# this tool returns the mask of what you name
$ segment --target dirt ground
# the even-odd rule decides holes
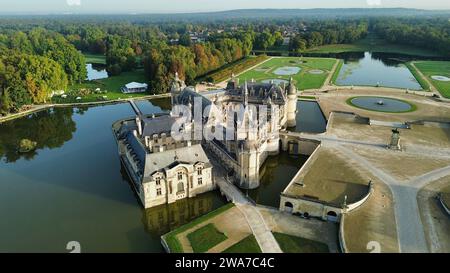
[[[319,103],[326,117],[328,117],[329,113],[336,110],[343,111],[353,112],[362,116],[369,117],[376,120],[387,121],[405,121],[422,120],[424,119],[438,121],[450,121],[450,104],[440,103],[435,101],[431,98],[424,97],[411,94],[406,94],[400,91],[395,91],[391,89],[377,88],[378,89],[370,88],[359,88],[354,90],[344,89],[338,91],[334,91],[327,94],[321,94],[319,97]],[[405,100],[414,104],[417,106],[417,110],[412,112],[404,113],[385,113],[365,110],[354,107],[347,104],[346,100],[351,97],[358,96],[365,96],[365,95],[390,97]],[[304,95],[309,95],[305,91]]]
[[[432,253],[450,253],[450,216],[445,211],[436,197],[440,193],[450,194],[450,176],[447,176],[427,186],[420,191],[417,197],[420,212],[426,235],[427,243]]]
[[[391,175],[399,181],[406,181],[414,177],[419,176],[437,169],[439,169],[450,165],[450,159],[442,158],[428,157],[427,155],[419,156],[412,154],[403,153],[399,151],[394,151],[386,149],[376,149],[368,147],[356,147],[346,146],[358,154],[364,157],[377,167],[382,169]]]
[[[395,253],[399,252],[399,247],[396,226],[396,222],[393,204],[393,197],[391,192],[387,186],[381,182],[374,180],[374,191],[367,201],[360,207],[345,216],[344,225],[344,234],[347,250],[352,253],[365,253],[369,252],[368,247],[369,242],[374,241],[380,243],[382,253]]]
[[[298,177],[296,183],[291,184],[286,190],[286,193],[293,195],[315,197],[322,201],[332,204],[338,207],[342,205],[346,195],[348,203],[353,203],[362,199],[367,193],[369,189],[368,184],[370,179],[361,173],[359,168],[350,163],[346,158],[342,158],[337,150],[327,147],[321,147],[316,155],[316,159],[312,164],[309,169],[304,170],[304,174]],[[300,181],[304,186],[297,185]]]

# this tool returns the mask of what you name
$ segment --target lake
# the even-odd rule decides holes
[[[161,235],[195,218],[219,207],[227,203],[216,191],[169,205],[144,210],[131,188],[125,171],[121,166],[115,141],[112,134],[111,126],[114,121],[135,115],[128,103],[120,104],[80,108],[58,108],[50,109],[8,122],[0,124],[0,213],[2,220],[0,227],[0,252],[68,252],[65,245],[70,241],[80,241],[82,252],[163,252],[160,240]],[[17,145],[21,138],[29,138],[38,142],[37,151],[26,154],[17,154]],[[154,112],[163,112],[163,108],[154,105]]]
[[[105,66],[96,64],[92,64],[88,63],[87,65],[86,63],[87,75],[87,80],[92,81],[90,80],[95,80],[104,79],[109,77],[107,72]]]
[[[130,181],[119,159],[116,143],[112,134],[111,126],[115,121],[134,116],[131,106],[127,103],[91,107],[67,108],[53,108],[0,124],[0,213],[2,220],[0,227],[0,252],[68,252],[65,247],[69,241],[80,241],[82,252],[164,252],[160,242],[160,236],[194,219],[226,204],[226,200],[216,191],[200,195],[194,198],[181,200],[173,204],[143,209],[130,185]],[[261,204],[278,208],[280,194],[307,159],[307,156],[290,156],[285,152],[277,156],[269,157],[261,169],[261,185],[258,189],[249,191],[249,196]],[[167,112],[170,108],[170,98],[136,101],[144,114]],[[36,151],[25,154],[17,153],[18,142],[25,137],[38,143]],[[299,112],[301,118],[306,118],[314,102],[300,102],[299,106],[305,110]],[[313,129],[316,125],[306,126]],[[314,119],[318,117],[316,111]]]
[[[352,85],[361,86],[380,86],[407,89],[416,90],[422,90],[421,86],[414,77],[408,68],[404,64],[404,62],[409,60],[407,58],[397,54],[388,54],[364,52],[366,53],[343,53],[338,55],[338,57],[344,59],[344,63],[334,84],[348,86]]]

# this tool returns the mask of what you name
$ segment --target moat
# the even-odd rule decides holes
[[[169,231],[225,204],[226,200],[217,192],[210,192],[191,199],[186,199],[168,206],[161,206],[145,210],[140,205],[129,184],[128,178],[117,155],[117,147],[111,132],[111,124],[120,119],[133,116],[134,112],[128,103],[101,106],[78,108],[54,108],[35,113],[15,120],[0,124],[0,190],[1,214],[4,220],[0,228],[0,252],[67,252],[66,245],[68,241],[80,241],[83,252],[163,252],[159,236]],[[263,175],[260,188],[248,194],[260,204],[278,207],[279,194],[305,161],[306,157],[293,157],[283,153],[278,156],[269,158],[262,169]],[[170,101],[165,99],[138,102],[139,106],[145,114],[167,112],[170,108]],[[17,154],[17,143],[24,138],[30,138],[38,143],[35,151],[25,154]]]

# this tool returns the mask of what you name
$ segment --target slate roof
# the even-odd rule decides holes
[[[178,149],[163,151],[165,152],[146,154],[145,164],[144,177],[150,177],[154,172],[162,170],[166,168],[170,168],[178,164],[184,163],[193,164],[200,162],[209,164],[209,160],[201,145],[198,144],[187,147],[179,148]]]
[[[150,137],[155,134],[168,133],[170,133],[173,125],[179,117],[175,117],[168,115],[160,115],[162,116],[157,116],[153,118],[143,118],[142,122],[143,132],[143,136],[150,136]]]

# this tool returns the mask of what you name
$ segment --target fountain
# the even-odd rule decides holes
[[[414,111],[414,106],[408,102],[401,100],[393,98],[378,97],[366,96],[360,96],[358,97],[350,98],[348,101],[349,104],[355,107],[367,110],[384,112],[395,113],[400,113],[405,112]]]

